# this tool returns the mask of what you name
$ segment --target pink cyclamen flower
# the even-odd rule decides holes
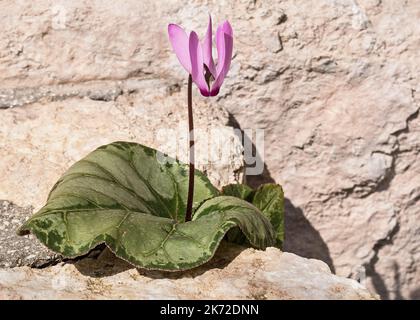
[[[188,37],[183,28],[175,24],[169,24],[168,29],[169,38],[174,51],[180,63],[191,76],[193,81],[198,87],[203,96],[216,96],[219,92],[221,86],[229,70],[232,58],[233,46],[233,31],[231,26],[227,20],[217,28],[216,37],[216,45],[218,57],[216,65],[212,56],[212,23],[210,15],[206,35],[201,43],[196,32],[192,31]]]

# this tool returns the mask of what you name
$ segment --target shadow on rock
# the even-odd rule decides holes
[[[100,245],[91,251],[88,255],[72,260],[67,261],[67,263],[72,263],[81,274],[92,277],[97,278],[112,276],[123,272],[133,268],[133,266],[127,262],[123,260],[118,258],[104,245]]]
[[[410,299],[415,300],[420,300],[420,287],[417,288],[410,293]]]
[[[73,263],[79,272],[84,275],[96,278],[109,277],[135,268],[133,265],[117,257],[106,247],[98,247],[88,255],[77,260],[69,261],[69,263]],[[137,270],[140,275],[154,279],[159,279],[163,278],[170,279],[175,279],[187,277],[194,277],[202,274],[212,269],[223,269],[239,255],[246,247],[233,244],[222,241],[213,258],[208,262],[198,267],[184,271],[176,271],[172,272],[166,271],[149,270],[145,269],[137,268]]]
[[[290,200],[286,198],[285,201],[285,240],[283,250],[289,252],[291,252],[303,257],[316,259],[324,261],[330,268],[333,273],[335,273],[335,269],[333,263],[328,247],[317,230],[316,230],[305,216],[303,212],[299,207],[295,207]]]
[[[335,270],[333,263],[328,247],[317,230],[312,225],[309,220],[305,217],[304,213],[300,208],[296,207],[292,204],[291,200],[286,198],[285,201],[285,241],[283,246],[283,250],[289,252],[294,253],[303,257],[316,259],[324,261],[330,268],[334,274]],[[241,137],[244,148],[251,148],[251,150],[246,150],[245,155],[245,162],[251,167],[258,163],[262,163],[264,159],[260,155],[252,139],[244,131]],[[253,188],[258,188],[261,184],[270,183],[277,183],[271,174],[265,162],[262,173],[258,175],[247,175],[245,178],[246,183]],[[234,116],[230,113],[229,118],[229,125],[240,130],[240,125]],[[251,163],[253,159],[256,163]],[[288,190],[284,190],[286,195]],[[247,160],[247,154],[249,158]]]
[[[283,251],[293,253],[306,258],[318,259],[326,263],[330,268],[333,273],[335,273],[335,268],[327,245],[319,233],[305,216],[303,212],[299,207],[295,207],[289,198],[285,198],[285,239],[283,247]],[[266,167],[265,167],[263,175],[259,176],[247,177],[247,183],[254,188],[255,188],[264,183],[271,183],[276,182],[271,177]],[[285,192],[287,195],[287,190]]]

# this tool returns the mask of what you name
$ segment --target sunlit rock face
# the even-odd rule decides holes
[[[42,269],[23,267],[11,269],[0,269],[0,299],[203,299],[356,299],[367,300],[379,298],[355,280],[333,275],[326,264],[318,260],[306,259],[290,253],[284,253],[274,248],[269,248],[265,251],[244,248],[239,246],[222,244],[212,261],[204,265],[186,272],[161,272],[136,269],[127,263],[117,258],[109,251],[105,250],[99,254],[92,252],[90,256],[74,263],[60,264]]]
[[[12,212],[21,212],[25,217],[43,204],[50,188],[69,165],[99,145],[121,139],[144,143],[187,159],[184,131],[186,127],[186,74],[172,52],[167,36],[167,23],[179,23],[187,29],[205,32],[210,11],[216,24],[228,18],[234,30],[234,56],[229,74],[217,98],[204,100],[196,90],[194,94],[196,126],[209,130],[206,126],[222,127],[215,136],[233,142],[222,160],[207,161],[208,152],[198,151],[203,160],[199,165],[218,186],[242,179],[243,166],[242,149],[236,136],[225,132],[228,124],[247,129],[264,129],[264,147],[258,151],[265,162],[264,175],[246,177],[252,186],[267,180],[283,184],[286,197],[286,238],[284,250],[325,261],[337,274],[358,279],[384,298],[419,298],[419,236],[420,124],[418,113],[420,103],[418,42],[420,9],[417,1],[342,0],[338,1],[221,1],[209,5],[207,1],[196,1],[186,8],[180,1],[163,1],[143,2],[130,0],[123,3],[104,1],[87,4],[81,1],[58,3],[54,1],[1,1],[0,11],[5,12],[0,37],[0,155],[0,199],[5,199],[0,226],[0,237],[9,238],[5,234]],[[202,149],[214,148],[214,143],[202,142]],[[197,138],[209,142],[204,133]],[[26,257],[34,251],[29,247]]]

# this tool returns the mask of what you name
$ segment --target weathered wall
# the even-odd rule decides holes
[[[142,86],[159,90],[157,95],[148,93],[144,98],[148,106],[154,105],[154,99],[159,99],[159,104],[170,105],[173,98],[178,105],[185,89],[186,76],[170,49],[166,33],[166,23],[176,22],[203,35],[207,24],[207,13],[211,12],[215,21],[230,19],[235,33],[234,58],[229,76],[218,98],[205,103],[196,95],[197,108],[221,104],[232,114],[231,121],[245,128],[265,128],[265,151],[266,171],[263,177],[247,177],[251,184],[272,180],[283,184],[287,197],[286,250],[308,257],[322,258],[340,275],[359,277],[366,271],[368,285],[386,298],[420,298],[420,251],[420,211],[418,202],[420,198],[420,145],[419,94],[420,5],[418,1],[379,0],[223,1],[79,1],[0,1],[0,108],[31,106],[35,116],[45,101],[89,98],[98,101],[116,101],[129,98],[131,90],[137,95],[128,105],[142,104]],[[156,107],[156,117],[172,117]],[[125,107],[117,111],[126,115],[131,110]],[[119,103],[110,103],[107,108],[118,107]]]

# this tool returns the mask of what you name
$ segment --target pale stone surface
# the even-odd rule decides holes
[[[23,237],[17,236],[16,231],[33,213],[32,207],[19,207],[8,201],[0,200],[0,268],[9,267],[21,266],[42,267],[54,263],[60,259],[59,255],[51,251],[45,246],[40,243],[34,235],[30,235]]]
[[[43,205],[51,188],[61,175],[69,166],[101,145],[120,140],[134,141],[160,150],[187,162],[188,158],[188,145],[187,140],[188,128],[186,120],[187,112],[183,95],[179,92],[173,94],[170,99],[164,99],[166,86],[162,81],[148,80],[120,84],[124,94],[112,101],[98,101],[88,98],[70,97],[62,101],[40,101],[23,107],[1,110],[2,122],[0,129],[0,152],[4,156],[0,164],[0,175],[5,178],[0,181],[0,199],[6,199],[20,206],[34,206],[36,211]],[[197,101],[195,111],[197,167],[206,172],[215,186],[220,187],[226,184],[242,180],[242,147],[232,128],[228,127],[228,114],[219,106],[210,106],[202,101]],[[217,152],[210,152],[209,148],[214,148]],[[159,90],[158,85],[162,85],[163,89]]]
[[[371,294],[360,284],[353,280],[332,275],[327,265],[321,261],[302,258],[290,253],[284,253],[274,248],[268,248],[265,252],[233,246],[222,246],[212,261],[204,266],[183,273],[165,273],[153,271],[138,270],[116,258],[107,250],[100,254],[98,258],[86,258],[73,264],[61,264],[40,270],[27,267],[8,269],[0,269],[0,299],[377,299],[377,296]]]
[[[195,111],[205,113],[201,123],[212,114],[226,124],[229,117],[220,108],[225,107],[242,128],[265,128],[265,148],[266,172],[263,178],[247,177],[250,183],[273,180],[284,185],[287,200],[286,235],[285,250],[309,257],[323,259],[340,275],[366,279],[367,285],[385,298],[420,298],[420,231],[419,188],[420,174],[419,65],[420,3],[416,0],[373,0],[197,1],[185,7],[181,1],[125,1],[61,2],[44,0],[33,3],[22,1],[1,1],[2,30],[0,37],[0,108],[17,107],[0,111],[0,177],[0,199],[14,201],[19,207],[40,206],[54,180],[69,164],[99,144],[118,137],[156,145],[148,136],[150,128],[160,121],[172,125],[185,115],[185,75],[167,41],[166,23],[177,22],[204,35],[208,12],[212,12],[215,22],[230,19],[235,33],[235,55],[229,75],[217,99],[194,98]],[[220,174],[224,183],[237,178]],[[115,121],[108,130],[104,124]]]
[[[302,1],[262,2],[248,15],[256,18],[247,21],[252,32],[244,41],[260,48],[269,34],[266,29],[277,30],[283,40],[283,50],[278,53],[267,51],[257,54],[242,43],[237,44],[239,70],[232,78],[232,82],[242,85],[240,89],[232,88],[232,94],[226,98],[225,105],[243,128],[258,126],[266,129],[265,158],[268,171],[265,178],[283,184],[287,199],[286,236],[285,249],[307,257],[321,258],[332,266],[338,274],[366,280],[367,285],[385,298],[420,298],[420,227],[419,192],[420,170],[419,152],[420,60],[419,24],[420,6],[418,1],[363,1]],[[288,19],[277,27],[268,24],[281,9]],[[278,76],[268,81],[263,78],[271,70],[277,70]],[[272,12],[265,18],[262,12]],[[248,67],[249,62],[256,68]]]
[[[22,107],[1,110],[3,124],[0,128],[0,151],[3,156],[0,166],[0,199],[8,199],[0,202],[0,267],[9,267],[25,265],[38,266],[57,260],[58,256],[45,249],[32,235],[23,237],[16,236],[16,229],[34,212],[44,205],[49,191],[62,174],[75,162],[101,145],[120,140],[133,141],[161,150],[188,162],[186,111],[185,105],[180,93],[173,93],[171,100],[161,100],[164,90],[157,90],[156,80],[123,82],[119,84],[122,93],[119,97],[107,102],[77,97],[82,90],[72,88],[76,95],[60,101],[50,101],[46,98],[41,101]],[[242,181],[243,173],[242,147],[232,128],[227,126],[228,118],[226,111],[216,106],[210,107],[204,103],[197,103],[195,115],[197,164],[198,168],[204,171],[216,187]]]

